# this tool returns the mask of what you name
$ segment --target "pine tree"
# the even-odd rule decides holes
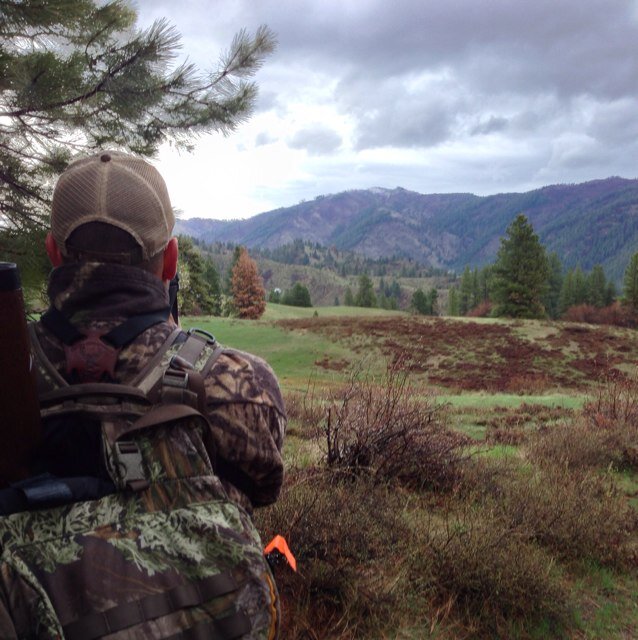
[[[229,267],[226,276],[224,291],[227,295],[232,295],[232,277],[233,271],[237,263],[244,248],[240,245],[235,245],[233,248],[233,256]]]
[[[560,314],[560,299],[563,280],[563,269],[561,261],[557,253],[553,251],[548,258],[548,274],[547,287],[544,299],[544,306],[550,318],[557,319]]]
[[[634,253],[624,273],[623,288],[623,301],[634,313],[638,312],[638,253]]]
[[[459,314],[463,316],[472,308],[473,286],[473,280],[471,271],[469,266],[466,265],[462,274],[459,290],[458,297]]]
[[[179,301],[180,312],[185,315],[220,315],[219,282],[215,282],[216,270],[211,260],[203,257],[199,249],[195,247],[192,239],[185,236],[179,236],[179,250],[180,254],[179,265],[180,282]]]
[[[284,293],[281,300],[282,304],[300,307],[312,307],[311,299],[309,291],[306,286],[297,281],[293,286],[293,287]]]
[[[579,265],[573,270],[574,304],[579,305],[586,304],[588,301],[588,292],[587,279],[583,271]]]
[[[617,294],[615,285],[612,281],[608,281],[605,291],[605,301],[604,306],[608,306],[612,304],[616,301]]]
[[[352,291],[350,287],[346,287],[345,293],[344,296],[344,305],[347,306],[354,306],[354,296]]]
[[[478,306],[481,301],[479,277],[479,271],[476,267],[472,272],[471,279],[471,295],[470,310]]]
[[[18,2],[0,0],[0,175],[4,186],[0,198],[0,258],[21,262],[33,260],[42,245],[32,237],[47,227],[53,180],[67,165],[73,152],[109,147],[151,156],[166,141],[187,149],[191,136],[216,131],[227,133],[250,114],[256,98],[256,84],[246,80],[274,48],[274,39],[269,29],[260,26],[253,38],[241,30],[214,72],[203,73],[190,63],[172,64],[180,46],[180,35],[163,19],[142,32],[135,28],[136,12],[123,0],[22,0]]]
[[[234,306],[240,318],[257,319],[263,314],[266,308],[265,293],[261,277],[255,262],[249,255],[245,248],[241,247],[239,257],[232,271],[232,289]]]
[[[494,289],[495,315],[520,318],[536,318],[545,316],[545,310],[542,302],[545,292],[548,273],[548,264],[545,250],[526,217],[520,213],[508,228],[499,248],[494,269]]]
[[[606,279],[602,265],[599,264],[594,266],[587,279],[587,297],[589,304],[599,308],[601,308],[605,306],[607,284]]]
[[[448,295],[448,305],[447,314],[450,316],[455,317],[460,315],[459,303],[458,298],[458,290],[456,286],[450,288]]]
[[[422,289],[418,288],[413,294],[411,300],[411,308],[417,313],[423,315],[431,315],[432,311],[431,302],[428,296],[424,293]]]
[[[438,315],[438,292],[436,288],[432,288],[429,293],[429,299],[430,315]]]
[[[357,293],[354,301],[356,306],[363,307],[377,307],[377,301],[372,282],[370,278],[367,274],[362,274],[359,278],[359,284]]]
[[[489,302],[491,298],[491,292],[493,276],[493,265],[488,265],[479,271],[479,295],[480,299],[479,302]]]
[[[572,306],[576,305],[576,297],[574,283],[574,272],[572,268],[565,274],[561,288],[561,291],[559,299],[559,314],[562,315]]]

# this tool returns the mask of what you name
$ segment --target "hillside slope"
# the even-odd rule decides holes
[[[480,266],[493,261],[502,235],[517,213],[525,214],[549,251],[556,251],[567,268],[578,265],[587,270],[597,263],[602,263],[609,278],[619,281],[631,255],[638,249],[638,180],[609,178],[575,185],[555,185],[524,193],[512,193],[481,197],[470,194],[420,194],[400,188],[359,190],[318,197],[313,201],[271,211],[246,220],[224,221],[196,218],[178,221],[178,231],[207,241],[221,241],[243,244],[249,247],[276,247],[298,238],[360,253],[373,258],[396,255],[408,257],[427,265],[460,270],[466,265]]]

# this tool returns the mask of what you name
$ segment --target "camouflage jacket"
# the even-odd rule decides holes
[[[256,356],[226,347],[205,382],[210,422],[213,426],[212,437],[218,458],[223,462],[222,481],[232,499],[250,512],[255,507],[271,504],[277,499],[283,480],[283,465],[281,453],[286,424],[284,405],[276,377],[266,362]],[[107,331],[132,315],[156,311],[168,306],[168,295],[163,283],[157,278],[140,269],[115,265],[89,263],[80,266],[73,264],[56,268],[51,275],[48,292],[52,304],[61,311],[79,328],[88,328]],[[152,326],[121,351],[115,371],[116,381],[127,385],[149,360],[176,326],[170,321]],[[38,324],[37,334],[47,356],[64,376],[66,363],[64,351],[59,341]]]
[[[250,617],[252,631],[241,638],[276,638],[278,622],[278,602],[275,587],[261,551],[261,543],[249,516],[252,507],[276,501],[284,475],[280,452],[286,423],[282,400],[274,374],[263,360],[235,350],[223,349],[205,383],[209,424],[189,425],[141,440],[141,448],[148,460],[167,461],[152,471],[156,477],[142,494],[119,493],[43,511],[28,511],[0,518],[0,638],[85,638],[83,624],[106,625],[102,636],[115,639],[150,638],[232,637],[235,613]],[[167,307],[168,299],[163,283],[143,271],[126,267],[89,264],[61,266],[52,273],[49,289],[51,302],[79,328],[108,330],[130,316]],[[122,350],[115,371],[116,381],[127,385],[176,327],[168,321],[149,328]],[[65,362],[63,347],[41,326],[36,327],[38,338],[49,359],[64,376]],[[167,609],[159,618],[144,618],[132,627],[116,627],[122,611],[140,609]],[[215,459],[224,458],[226,475],[211,476],[207,442],[215,449]],[[213,635],[211,624],[229,625],[231,635]],[[173,610],[175,600],[194,598],[187,611]]]

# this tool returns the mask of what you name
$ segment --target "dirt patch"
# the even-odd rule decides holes
[[[535,338],[525,334],[525,325],[520,323],[505,324],[464,321],[436,318],[398,317],[372,318],[313,318],[278,321],[277,325],[289,330],[305,330],[324,335],[328,339],[342,342],[356,353],[376,352],[391,360],[401,359],[410,370],[416,373],[425,373],[432,384],[459,390],[483,390],[491,392],[540,393],[549,389],[561,388],[582,389],[595,382],[608,368],[638,360],[635,332],[570,324],[552,324],[552,331]],[[324,358],[316,363],[324,368],[342,370],[347,363]]]

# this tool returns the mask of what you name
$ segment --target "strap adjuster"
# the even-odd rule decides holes
[[[187,371],[180,369],[170,368],[165,371],[163,379],[163,384],[167,386],[180,388],[183,389],[188,389],[189,386],[188,381],[189,376]]]
[[[144,472],[141,452],[138,443],[132,440],[121,440],[114,443],[114,455],[118,470],[119,477],[123,486],[134,491],[139,491],[147,488],[149,484]]]

